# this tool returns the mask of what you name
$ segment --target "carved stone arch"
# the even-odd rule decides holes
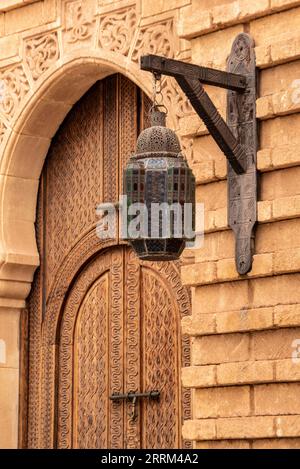
[[[11,131],[6,133],[6,137],[2,143],[2,158],[0,162],[0,171],[3,176],[0,182],[0,189],[2,200],[0,215],[2,234],[0,238],[0,280],[2,295],[7,301],[7,305],[14,298],[14,305],[25,306],[24,300],[29,294],[34,273],[39,263],[39,257],[36,244],[34,224],[36,217],[36,205],[39,180],[43,166],[52,138],[67,114],[83,94],[97,81],[105,77],[119,72],[138,86],[149,97],[151,93],[151,78],[148,73],[142,72],[137,64],[114,52],[101,49],[93,50],[83,48],[67,54],[44,73],[35,84],[35,88],[26,94],[11,124]],[[19,209],[15,202],[18,197],[22,197],[22,205]],[[16,206],[13,218],[7,207]],[[22,231],[24,237],[18,238],[13,234],[17,231]],[[24,206],[27,210],[24,216]]]

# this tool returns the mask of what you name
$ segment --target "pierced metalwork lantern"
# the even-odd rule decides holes
[[[184,248],[187,239],[191,240],[187,232],[194,232],[195,218],[195,179],[193,174],[181,152],[179,141],[174,131],[166,127],[166,113],[160,111],[158,106],[154,106],[151,112],[151,126],[143,131],[139,135],[135,154],[131,156],[124,171],[123,178],[124,190],[127,197],[127,239],[137,254],[139,258],[146,260],[173,260],[178,259]],[[142,223],[144,229],[137,233],[132,233],[129,228],[136,216],[130,208],[136,203],[140,209],[139,228]],[[140,215],[145,207],[144,217]]]

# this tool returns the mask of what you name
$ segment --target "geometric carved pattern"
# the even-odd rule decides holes
[[[70,291],[65,304],[60,330],[58,407],[57,412],[59,417],[58,448],[176,448],[181,445],[180,434],[181,429],[180,406],[180,351],[178,347],[180,316],[189,313],[189,297],[180,285],[179,272],[171,265],[140,263],[132,251],[124,247],[114,247],[93,259],[79,275]],[[129,406],[125,403],[111,402],[108,398],[111,393],[145,390],[158,388],[161,392],[160,402],[145,402],[138,406],[138,419],[134,422],[128,419]],[[122,280],[124,262],[128,267],[127,281]]]
[[[158,405],[155,401],[144,402],[143,427],[142,448],[176,448],[180,446],[179,436],[180,432],[179,405],[179,370],[177,352],[178,329],[180,318],[175,316],[178,312],[172,296],[172,292],[168,290],[156,273],[144,267],[143,271],[141,296],[142,300],[142,316],[144,320],[142,331],[142,338],[145,350],[142,363],[143,375],[143,389],[160,390],[162,404]]]
[[[54,138],[44,168],[40,188],[37,232],[42,265],[37,272],[29,302],[30,310],[30,385],[28,445],[32,447],[99,448],[176,447],[181,444],[180,438],[181,418],[189,418],[190,394],[185,389],[180,399],[180,367],[189,365],[189,341],[184,336],[182,352],[179,347],[180,339],[179,317],[190,313],[190,301],[187,289],[181,285],[179,269],[177,263],[142,263],[130,249],[121,246],[113,247],[119,242],[101,241],[95,235],[95,205],[100,202],[117,199],[121,191],[120,175],[140,129],[147,125],[147,117],[150,101],[136,86],[122,76],[115,75],[96,83],[71,111]],[[162,391],[160,402],[145,403],[137,406],[138,420],[130,421],[127,415],[129,405],[109,401],[109,395],[114,392],[147,391],[150,386]],[[141,113],[137,107],[141,103]]]
[[[106,378],[108,354],[107,339],[108,335],[106,314],[108,309],[108,276],[106,272],[86,295],[78,313],[75,331],[74,352],[74,405],[73,446],[77,448],[107,448],[107,408],[108,404],[106,384]]]
[[[124,315],[125,313],[125,347],[126,351],[125,368],[125,383],[127,391],[138,392],[141,388],[140,378],[141,364],[141,341],[140,330],[141,326],[140,307],[141,302],[140,277],[140,265],[136,256],[132,250],[125,251],[126,279],[126,297]],[[127,448],[137,448],[140,446],[141,430],[141,414],[139,410],[136,421],[128,419],[125,420],[124,436]]]
[[[135,8],[129,8],[131,9],[115,12],[103,17],[100,19],[99,38],[99,46],[111,51],[118,52],[127,57],[135,31],[137,18],[136,15]]]
[[[26,59],[34,80],[38,79],[41,75],[49,69],[59,58],[59,49],[57,33],[56,32],[44,35],[35,37],[31,39],[26,42],[25,53]]]
[[[101,187],[103,171],[101,161],[103,157],[102,138],[102,124],[105,117],[102,113],[102,86],[101,82],[94,85],[88,92],[72,109],[72,114],[67,117],[59,130],[51,147],[44,171],[47,173],[46,201],[47,209],[47,235],[48,240],[47,265],[47,292],[49,292],[58,267],[65,256],[71,249],[84,232],[90,230],[97,222],[95,210],[96,205],[102,201]],[[66,223],[71,229],[66,230]]]

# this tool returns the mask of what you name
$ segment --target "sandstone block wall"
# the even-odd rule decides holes
[[[234,37],[242,30],[252,35],[255,41],[257,62],[259,73],[259,95],[257,101],[257,113],[260,131],[260,146],[258,154],[258,167],[260,174],[258,218],[253,269],[246,277],[237,276],[234,263],[234,236],[227,228],[226,162],[202,124],[193,117],[189,117],[188,134],[193,140],[193,160],[198,183],[197,198],[205,204],[205,230],[204,247],[195,253],[193,268],[184,265],[181,278],[193,289],[193,316],[184,319],[182,327],[192,338],[192,366],[183,370],[182,377],[184,385],[193,387],[193,419],[184,424],[183,433],[185,437],[195,440],[197,448],[300,448],[300,424],[298,390],[300,374],[300,363],[295,360],[300,337],[299,256],[298,238],[299,230],[299,145],[300,75],[299,46],[300,2],[263,0],[255,1],[194,1],[182,10],[178,29],[179,37],[190,40],[192,62],[223,69]],[[210,93],[224,116],[226,109],[226,92],[210,88]]]

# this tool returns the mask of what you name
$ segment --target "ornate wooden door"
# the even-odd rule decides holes
[[[59,130],[51,146],[42,175],[39,194],[37,224],[37,235],[42,264],[36,274],[29,302],[29,362],[28,447],[93,448],[174,448],[181,446],[181,419],[189,417],[189,393],[180,388],[180,368],[189,362],[188,339],[180,337],[180,317],[189,313],[189,295],[180,282],[179,266],[175,263],[158,263],[140,262],[124,242],[117,240],[99,241],[95,229],[97,221],[95,206],[102,201],[116,201],[121,193],[121,173],[127,158],[134,149],[137,134],[146,123],[149,101],[135,85],[121,75],[114,75],[95,84],[74,107]],[[109,399],[112,393],[159,390],[161,394],[159,401],[145,400],[138,401],[136,419],[130,418],[130,403],[124,401],[114,402]]]

